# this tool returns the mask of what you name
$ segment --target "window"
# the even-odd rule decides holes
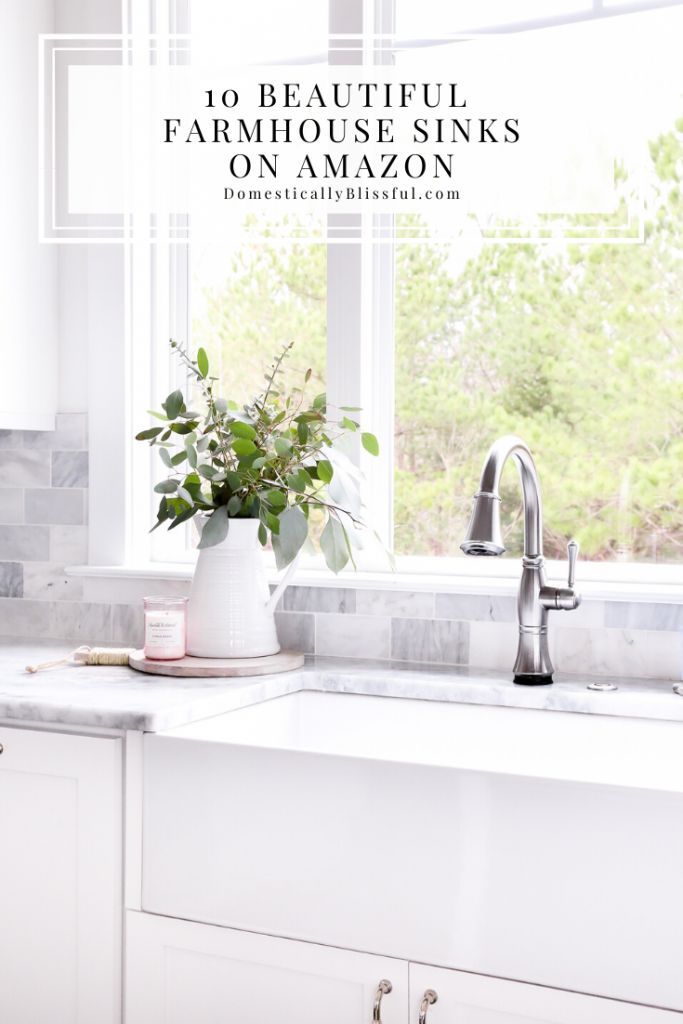
[[[542,244],[489,245],[477,229],[445,245],[425,219],[423,244],[401,244],[402,219],[393,226],[396,244],[373,247],[362,241],[365,225],[357,224],[358,247],[311,244],[190,247],[188,272],[176,281],[186,294],[193,344],[207,347],[227,387],[242,392],[259,382],[264,366],[286,340],[296,339],[295,365],[309,365],[341,402],[363,405],[368,426],[380,437],[383,455],[367,486],[369,516],[393,544],[401,567],[437,568],[456,557],[459,569],[473,571],[458,551],[486,447],[501,433],[516,432],[528,441],[539,465],[545,508],[545,545],[549,558],[562,558],[568,537],[579,537],[584,558],[599,563],[674,563],[683,561],[682,460],[683,207],[679,192],[683,155],[683,74],[676,44],[683,31],[683,5],[651,2],[612,4],[587,2],[449,3],[396,0],[395,9],[382,2],[375,27],[390,32],[395,18],[399,63],[449,32],[525,31],[545,48],[572,46],[594,57],[636,37],[644,49],[658,51],[658,70],[644,120],[633,126],[649,149],[646,173],[647,227],[644,245]],[[310,0],[310,19],[300,5],[296,26],[275,3],[252,6],[259,27],[277,10],[284,18],[250,59],[318,62],[327,47],[320,3]],[[521,537],[518,484],[511,466],[504,476],[503,512],[510,551],[519,554]],[[231,17],[232,5],[193,0],[191,18]],[[219,37],[262,39],[246,22],[215,34]],[[159,547],[155,557],[178,557],[167,548]]]
[[[570,45],[592,62],[606,48],[634,53],[633,40],[658,55],[659,73],[643,117],[630,128],[647,147],[644,174],[647,209],[646,241],[641,245],[487,245],[476,235],[447,245],[397,249],[396,288],[395,549],[398,555],[457,556],[486,444],[502,433],[516,433],[529,440],[543,484],[546,556],[562,559],[568,537],[578,536],[584,559],[600,562],[679,562],[683,560],[683,520],[680,469],[683,452],[683,360],[681,350],[683,275],[683,208],[679,194],[683,159],[683,70],[677,52],[683,19],[680,7],[534,32],[530,52],[540,43],[548,53]],[[510,552],[521,554],[519,490],[513,469],[507,469],[502,508]]]

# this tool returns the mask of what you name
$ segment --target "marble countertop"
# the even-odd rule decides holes
[[[588,678],[558,676],[553,686],[527,687],[514,685],[507,674],[481,670],[357,661],[316,657],[309,659],[302,669],[284,674],[238,679],[186,679],[144,675],[127,668],[67,666],[30,674],[25,671],[26,664],[65,656],[69,648],[52,643],[0,641],[0,721],[158,732],[303,689],[550,710],[679,721],[683,722],[683,697],[674,694],[671,681],[619,679],[617,692],[587,691]]]

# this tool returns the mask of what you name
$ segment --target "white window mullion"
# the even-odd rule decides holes
[[[378,230],[390,239],[393,226],[391,218],[384,215],[329,215],[328,226],[333,241],[328,245],[327,297],[328,323],[327,366],[328,396],[331,406],[345,405],[360,406],[363,427],[379,436],[381,454],[378,460],[363,452],[359,437],[349,439],[347,452],[365,475],[363,494],[367,519],[387,546],[391,547],[393,527],[393,246],[390,241],[377,242]],[[358,64],[386,59],[376,46],[376,35],[393,31],[393,2],[330,0],[330,61],[331,65]],[[370,568],[375,564],[372,558],[362,560],[363,568]]]

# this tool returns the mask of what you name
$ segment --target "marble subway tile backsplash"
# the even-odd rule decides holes
[[[133,596],[147,592],[186,594],[190,588],[187,579],[116,581],[68,576],[64,567],[88,562],[87,492],[88,480],[87,422],[84,414],[60,414],[54,432],[0,431],[0,636],[23,638],[44,637],[80,643],[140,646],[142,642],[141,602]],[[368,586],[350,574],[337,584],[321,586],[292,585],[285,591],[275,616],[281,644],[311,654],[388,661],[452,665],[511,672],[517,645],[516,598],[510,594],[493,596],[452,592],[452,585],[412,590],[397,576],[390,589]],[[681,679],[683,664],[683,601],[587,600],[573,613],[555,612],[550,619],[550,650],[558,671],[578,675],[617,675]]]
[[[111,609],[109,605],[95,606],[82,603],[83,585],[81,580],[66,575],[65,566],[87,561],[87,495],[88,473],[87,430],[85,414],[60,414],[53,432],[0,431],[0,635],[21,637],[86,638],[93,642],[108,642],[111,638]]]

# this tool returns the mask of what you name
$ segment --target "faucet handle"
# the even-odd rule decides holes
[[[573,589],[575,584],[575,574],[579,551],[579,545],[577,541],[573,539],[568,542],[567,548],[568,560],[568,588]]]
[[[563,610],[568,611],[576,609],[581,603],[581,596],[575,589],[575,573],[579,550],[579,543],[573,539],[567,544],[568,564],[568,583],[566,587],[543,586],[540,593],[540,602],[547,610]]]

